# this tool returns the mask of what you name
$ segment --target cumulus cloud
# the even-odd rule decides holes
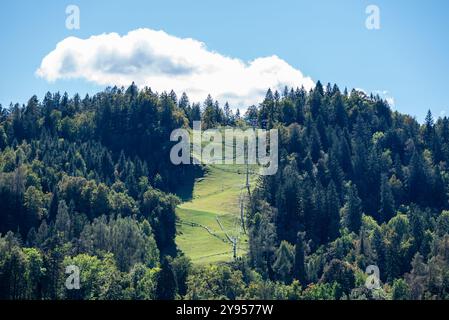
[[[173,90],[178,93],[186,92],[192,101],[203,101],[208,93],[221,102],[228,101],[235,106],[246,106],[260,102],[268,88],[281,89],[285,86],[294,87],[304,86],[307,90],[314,86],[313,80],[309,77],[304,76],[300,70],[296,69],[277,56],[262,57],[248,62],[226,56],[208,49],[204,43],[190,38],[180,38],[170,35],[165,32],[148,29],[136,29],[123,36],[116,33],[101,34],[85,39],[74,37],[68,37],[57,44],[56,48],[44,57],[36,75],[51,82],[61,79],[83,79],[101,85],[127,86],[134,81],[139,87],[148,86],[159,92]]]

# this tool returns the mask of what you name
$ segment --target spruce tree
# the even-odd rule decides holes
[[[347,198],[345,207],[345,211],[346,227],[352,232],[358,233],[360,229],[362,221],[362,209],[361,200],[358,195],[357,187],[352,183],[348,188]]]
[[[294,266],[293,270],[294,278],[298,280],[304,288],[307,284],[306,278],[305,257],[305,248],[304,241],[305,241],[303,232],[298,232],[297,236],[297,240],[295,246],[295,253]]]
[[[177,289],[176,278],[172,267],[168,257],[163,257],[161,264],[161,270],[159,271],[157,283],[156,293],[158,300],[174,300],[176,296]]]
[[[390,184],[388,180],[386,175],[384,174],[381,179],[380,200],[380,221],[383,222],[388,222],[395,214],[395,209],[394,200]]]

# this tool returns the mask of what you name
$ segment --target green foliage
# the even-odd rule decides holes
[[[174,300],[176,296],[177,288],[177,281],[175,273],[171,264],[168,257],[163,257],[161,265],[161,269],[158,274],[157,280],[156,295],[159,300]]]
[[[345,262],[338,260],[334,259],[325,267],[321,281],[321,282],[326,283],[338,283],[338,289],[336,294],[336,298],[340,298],[343,293],[348,295],[354,287],[355,283],[355,276],[354,271],[352,266]]]
[[[350,185],[348,188],[347,201],[345,206],[342,211],[343,211],[343,215],[345,219],[345,224],[348,229],[353,232],[358,233],[360,229],[362,221],[362,214],[361,201],[358,195],[357,187],[354,185]]]
[[[278,279],[283,282],[287,283],[291,283],[291,277],[293,269],[294,259],[294,250],[292,245],[285,241],[282,241],[280,245],[275,254],[276,258],[273,265],[274,270]]]
[[[312,284],[310,285],[304,290],[302,299],[305,300],[333,300],[337,299],[337,291],[339,291],[339,285],[336,283],[322,283],[318,284]]]
[[[392,292],[392,299],[395,300],[409,300],[410,298],[410,291],[408,286],[404,279],[395,279],[393,283]]]
[[[85,227],[80,236],[80,240],[83,250],[89,253],[100,256],[106,253],[112,253],[116,261],[118,269],[122,271],[128,271],[135,263],[142,263],[149,267],[156,267],[159,259],[159,251],[151,232],[144,230],[144,225],[129,217],[125,218],[110,219],[108,222],[105,216],[95,220],[91,225]]]
[[[241,271],[232,270],[230,267],[218,265],[210,265],[212,266],[200,267],[194,271],[188,279],[188,291],[186,297],[188,299],[198,299],[202,300],[221,299],[228,299],[233,300],[243,296],[244,284]]]
[[[72,265],[78,267],[80,271],[80,290],[66,290],[65,296],[70,299],[81,299],[90,300],[105,299],[109,293],[109,291],[113,285],[112,280],[114,279],[113,274],[118,272],[113,259],[111,255],[107,255],[101,260],[95,256],[91,256],[87,254],[81,254],[72,258],[70,257],[66,257],[63,262],[64,267]]]
[[[305,286],[306,284],[306,279],[305,256],[305,252],[304,237],[303,233],[299,232],[298,231],[297,239],[295,247],[294,263],[293,270],[293,274],[294,278],[298,280],[300,284],[300,285]]]
[[[376,96],[369,96],[356,90],[340,92],[338,87],[318,82],[312,91],[285,88],[282,94],[269,89],[260,105],[248,108],[244,116],[227,104],[223,108],[209,96],[202,106],[190,103],[186,93],[179,100],[174,92],[157,94],[147,87],[139,91],[134,84],[127,88],[110,88],[93,96],[81,97],[47,93],[41,103],[34,95],[25,106],[13,105],[5,113],[2,108],[0,122],[0,299],[307,299],[449,299],[449,293],[449,169],[449,121],[447,117],[434,119],[430,111],[422,126],[409,116],[391,111],[387,103]],[[231,253],[216,222],[217,215],[225,227],[233,225],[239,213],[238,198],[240,193],[241,167],[213,166],[206,168],[207,175],[197,180],[195,166],[174,166],[169,162],[170,134],[174,128],[187,127],[195,120],[202,120],[204,128],[235,125],[279,129],[279,169],[275,175],[259,177],[245,207],[247,234],[243,237],[238,260],[228,264]],[[379,266],[382,288],[373,291],[364,287],[364,269],[371,264]],[[80,266],[81,290],[67,290],[65,267],[70,264]],[[181,190],[188,200],[182,204],[175,194]]]

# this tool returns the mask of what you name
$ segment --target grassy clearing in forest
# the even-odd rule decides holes
[[[238,256],[245,253],[247,246],[247,236],[241,231],[240,222],[240,206],[239,201],[241,194],[246,196],[246,189],[242,190],[246,182],[246,170],[244,165],[209,165],[204,177],[198,178],[195,182],[192,200],[181,204],[176,211],[181,223],[177,224],[178,235],[176,239],[177,244],[184,253],[191,258],[194,263],[205,264],[232,260],[232,245],[226,240],[226,236],[216,220],[217,216],[230,237],[241,235],[238,248]],[[205,228],[188,225],[188,223],[195,223],[209,228],[209,233]],[[251,184],[255,182],[251,176]]]
[[[233,246],[227,239],[226,234],[221,229],[216,219],[218,217],[226,233],[231,237],[239,237],[237,256],[241,256],[247,251],[248,239],[241,229],[240,208],[240,198],[246,196],[246,166],[237,164],[229,165],[222,165],[207,165],[205,175],[196,179],[193,189],[192,199],[178,206],[177,213],[179,220],[177,227],[178,234],[176,240],[177,245],[185,254],[191,258],[193,263],[202,264],[216,263],[231,260],[233,256]],[[250,185],[254,187],[257,175],[250,172]],[[255,165],[250,165],[250,171],[257,170]],[[224,144],[229,143],[224,140]]]

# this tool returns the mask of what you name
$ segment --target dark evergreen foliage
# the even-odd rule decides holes
[[[202,105],[190,102],[186,93],[178,99],[174,92],[157,94],[147,87],[139,91],[133,83],[129,88],[110,88],[93,96],[81,97],[47,93],[41,103],[34,95],[24,107],[17,104],[0,110],[0,299],[173,299],[179,297],[198,299],[390,299],[449,299],[449,202],[449,121],[447,117],[434,119],[429,111],[423,126],[411,117],[391,110],[385,100],[354,90],[341,92],[338,86],[319,82],[312,91],[285,88],[282,93],[269,90],[260,105],[249,107],[244,115],[227,104],[222,108],[209,96]],[[180,200],[175,195],[182,181],[191,189],[197,168],[193,166],[173,166],[169,160],[171,130],[191,126],[195,120],[202,120],[203,128],[222,126],[256,127],[279,130],[279,169],[275,175],[260,177],[247,205],[248,255],[232,263],[209,266],[192,265],[176,247],[176,207]],[[82,281],[90,285],[76,292],[65,289],[65,267],[73,264],[83,266]],[[378,265],[382,287],[375,292],[364,287],[367,265]]]

